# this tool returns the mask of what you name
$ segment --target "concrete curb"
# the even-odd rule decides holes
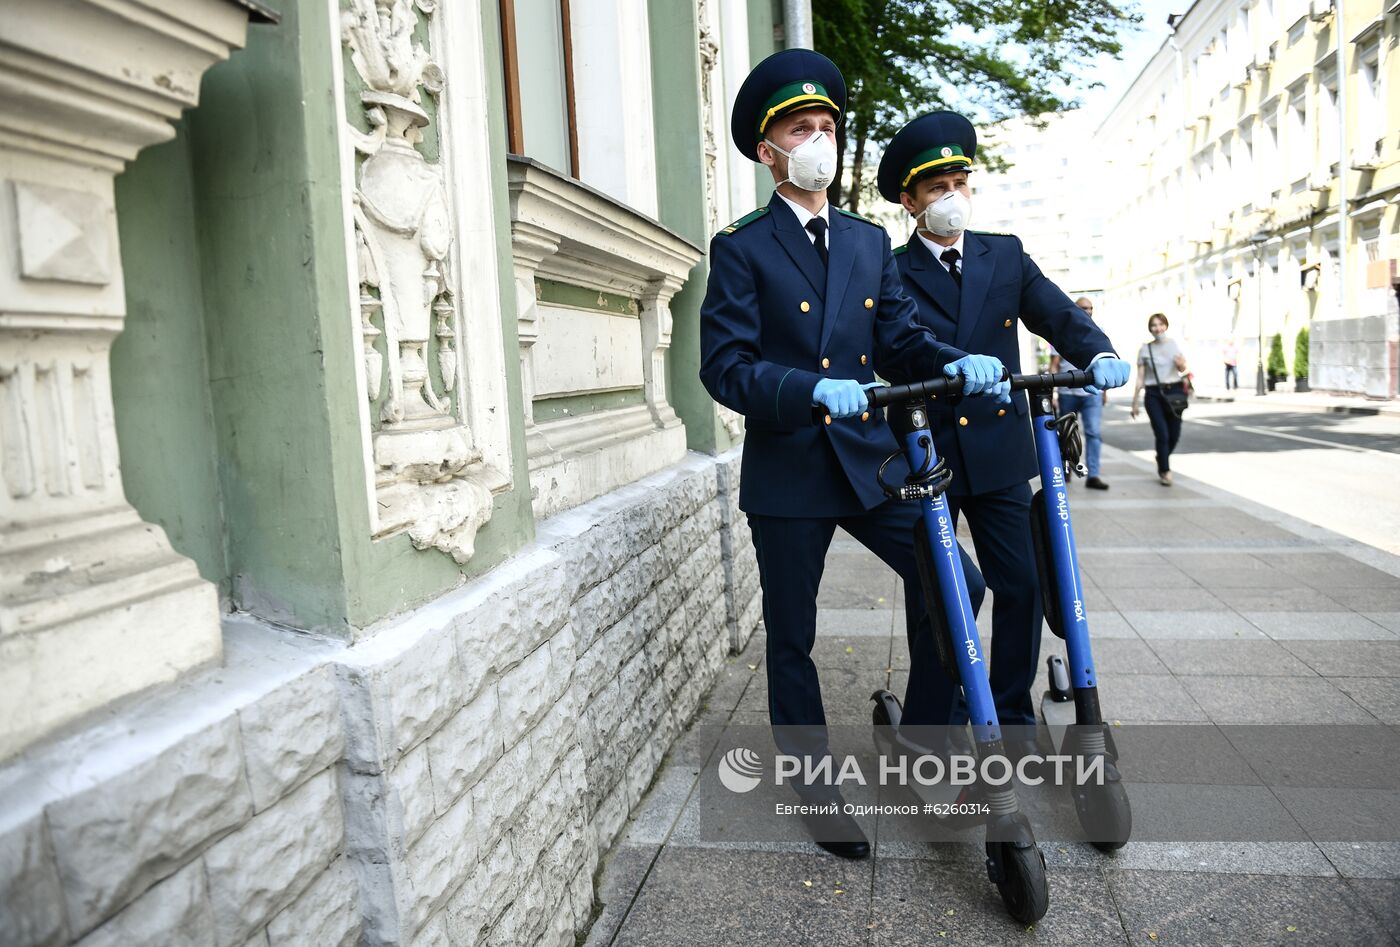
[[[1296,400],[1289,394],[1278,394],[1261,399],[1254,395],[1237,397],[1232,395],[1196,393],[1193,398],[1200,403],[1222,404],[1237,403],[1244,405],[1269,406],[1284,410],[1359,416],[1387,416],[1400,417],[1400,403],[1393,401],[1377,401],[1373,403],[1365,403],[1354,400],[1336,399],[1336,403],[1319,400]]]

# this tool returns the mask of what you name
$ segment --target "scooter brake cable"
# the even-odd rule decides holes
[[[1071,412],[1060,417],[1053,422],[1059,439],[1062,457],[1066,469],[1081,477],[1086,476],[1087,472],[1081,463],[1084,451],[1084,444],[1080,419],[1078,412]]]

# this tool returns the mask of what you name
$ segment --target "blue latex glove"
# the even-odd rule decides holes
[[[879,382],[862,384],[850,379],[839,379],[823,378],[818,381],[813,391],[813,404],[824,407],[833,419],[857,416],[868,409],[868,401],[865,390],[880,386]]]
[[[964,380],[963,395],[984,394],[991,394],[1000,402],[1010,403],[1010,378],[1003,380],[1005,369],[999,359],[989,356],[972,354],[945,365],[943,373],[950,378],[962,373]]]
[[[1104,390],[1124,386],[1129,380],[1131,365],[1127,361],[1111,356],[1105,356],[1095,360],[1089,368],[1093,381],[1092,385],[1085,386],[1083,390],[1090,394],[1097,394]]]

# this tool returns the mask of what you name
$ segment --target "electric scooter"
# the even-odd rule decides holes
[[[959,394],[964,380],[957,377],[868,390],[867,398],[872,410],[888,406],[889,421],[903,448],[885,460],[876,476],[888,497],[919,501],[923,513],[915,526],[915,551],[938,659],[945,671],[961,686],[969,711],[977,760],[1006,755],[956,540],[953,518],[944,495],[953,474],[936,455],[924,398]],[[986,814],[986,869],[1011,917],[1024,924],[1034,923],[1046,914],[1049,899],[1044,857],[1037,846],[1029,821],[1019,806],[1013,784],[963,787],[945,806],[929,807],[959,814],[970,800]],[[930,752],[899,733],[901,706],[897,697],[885,689],[871,695],[875,703],[872,716],[877,744],[895,752],[920,755]],[[1091,378],[1081,371],[1052,375],[1011,376],[1012,390],[1087,385]],[[911,471],[901,484],[887,482],[885,470],[902,454]]]
[[[1044,615],[1052,633],[1066,642],[1068,663],[1057,654],[1047,658],[1049,687],[1042,700],[1040,709],[1056,753],[1092,760],[1103,756],[1103,782],[1091,781],[1070,787],[1076,812],[1089,841],[1102,851],[1112,852],[1127,843],[1132,827],[1131,807],[1116,764],[1118,755],[1112,734],[1101,713],[1070,512],[1067,485],[1071,472],[1085,475],[1079,463],[1083,445],[1077,413],[1055,419],[1049,388],[1036,385],[1037,391],[1031,398],[1031,413],[1041,484],[1032,501],[1032,530]]]

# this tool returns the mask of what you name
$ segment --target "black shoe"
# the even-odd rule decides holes
[[[838,794],[816,797],[800,797],[799,804],[809,807],[812,811],[803,812],[801,817],[813,839],[822,848],[832,854],[845,859],[864,859],[870,855],[870,845],[859,825],[852,816],[842,811],[845,804],[844,799]]]
[[[1105,490],[1109,490],[1109,485],[1104,481],[1097,477],[1089,477],[1085,482],[1085,486],[1090,489]]]

